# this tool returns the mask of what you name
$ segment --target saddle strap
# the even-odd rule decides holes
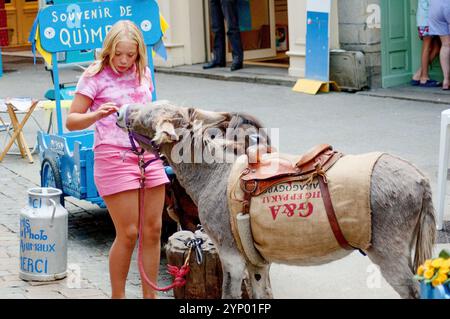
[[[348,250],[352,250],[357,248],[352,247],[345,238],[342,232],[340,227],[332,204],[328,186],[325,182],[322,175],[318,175],[317,178],[319,182],[319,185],[323,200],[326,212],[331,228],[336,239],[339,244],[343,249]]]

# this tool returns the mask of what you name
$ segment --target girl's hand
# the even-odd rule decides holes
[[[118,112],[119,108],[116,103],[110,102],[103,104],[95,111],[97,116],[97,120],[99,120],[108,116],[114,113]]]

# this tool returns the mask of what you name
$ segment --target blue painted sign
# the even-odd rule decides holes
[[[56,52],[97,48],[102,46],[105,36],[115,22],[122,20],[131,20],[139,27],[143,34],[146,45],[152,45],[158,42],[162,38],[162,33],[160,24],[159,11],[157,4],[154,0],[122,0],[120,1],[94,2],[89,2],[55,5],[46,8],[39,12],[38,19],[41,44],[45,51],[52,52]]]
[[[308,0],[307,5],[306,48],[305,78],[327,82],[329,81],[329,17],[331,2],[330,0]]]

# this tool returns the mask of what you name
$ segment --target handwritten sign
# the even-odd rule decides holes
[[[37,256],[36,253],[56,253],[56,242],[48,242],[49,239],[45,229],[38,229],[33,231],[28,218],[20,218],[20,250],[21,254],[20,259],[20,270],[30,273],[48,274],[49,262],[45,255],[41,255]],[[34,208],[36,203],[32,203]],[[36,252],[31,254],[27,252]]]
[[[162,36],[160,24],[159,11],[157,4],[154,0],[123,0],[119,1],[95,2],[89,2],[54,5],[46,8],[39,12],[39,28],[41,44],[44,49],[49,52],[56,52],[76,50],[83,50],[101,47],[107,33],[115,22],[122,20],[131,20],[139,27],[143,34],[145,43],[148,45],[156,44]]]

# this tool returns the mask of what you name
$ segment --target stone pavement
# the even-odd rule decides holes
[[[25,298],[29,299],[40,298],[56,299],[61,298],[110,298],[110,288],[108,266],[108,255],[109,249],[114,239],[114,227],[106,209],[101,209],[95,206],[89,207],[82,207],[72,203],[70,199],[66,200],[66,207],[69,211],[68,268],[68,276],[62,280],[47,282],[25,282],[18,277],[19,269],[19,244],[20,240],[18,234],[20,209],[27,203],[27,190],[38,185],[12,171],[3,165],[0,165],[0,201],[1,205],[0,222],[0,298]],[[127,298],[141,298],[140,280],[136,260],[136,255],[134,253],[127,283]],[[161,258],[161,273],[158,284],[162,286],[170,283],[171,277],[163,272],[166,266],[165,256]],[[160,293],[160,298],[173,298],[172,291],[165,293]],[[36,163],[40,162],[35,155]]]

